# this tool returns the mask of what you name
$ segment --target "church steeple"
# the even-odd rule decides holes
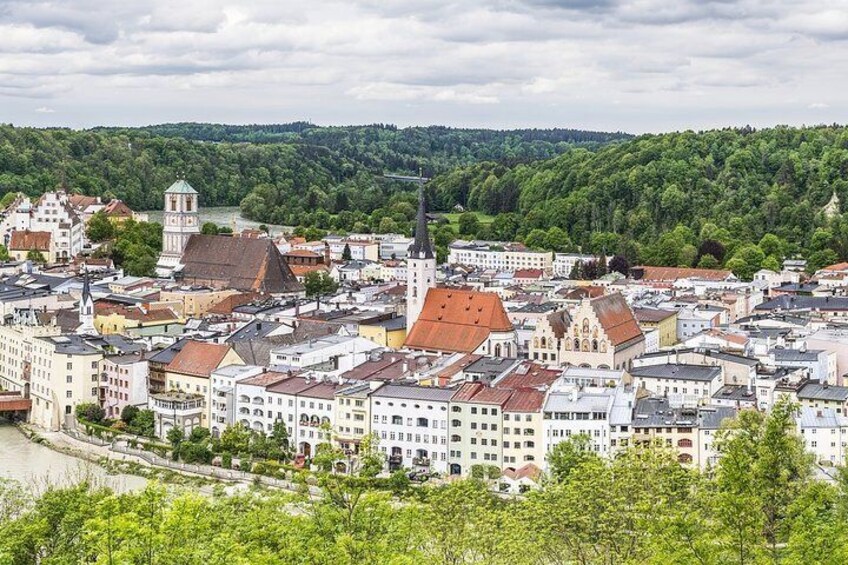
[[[80,324],[76,331],[77,334],[86,335],[93,335],[98,333],[94,324],[94,302],[90,290],[90,282],[88,272],[86,268],[83,275],[83,286],[82,293],[79,304],[79,320]]]
[[[422,311],[428,290],[436,286],[436,261],[429,235],[426,213],[426,208],[422,182],[419,186],[419,203],[414,240],[409,249],[407,260],[407,281],[406,310],[407,332],[409,332]]]
[[[432,259],[434,256],[430,239],[426,214],[426,206],[423,189],[423,183],[419,183],[419,203],[414,237],[414,241],[409,250],[409,256],[412,257],[426,259]]]

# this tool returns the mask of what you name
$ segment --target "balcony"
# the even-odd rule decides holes
[[[412,459],[413,466],[428,467],[430,466],[430,458],[426,457],[416,457]]]

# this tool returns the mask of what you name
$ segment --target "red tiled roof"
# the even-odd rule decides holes
[[[534,413],[540,412],[544,404],[546,394],[539,390],[532,388],[522,388],[515,390],[510,398],[503,407],[503,412],[511,412]]]
[[[209,343],[189,340],[166,367],[166,371],[208,378],[211,372],[217,368],[231,349],[228,345]]]
[[[620,293],[614,293],[602,297],[591,299],[590,304],[611,343],[616,346],[631,340],[644,337],[630,308]]]
[[[637,280],[652,281],[660,281],[667,282],[687,278],[695,278],[707,280],[720,281],[724,280],[732,275],[731,271],[726,270],[695,268],[667,267],[649,266],[638,266],[633,268],[634,271],[643,273]]]
[[[90,196],[79,194],[70,194],[69,197],[69,201],[72,206],[77,209],[82,210],[92,205],[99,203],[99,198],[95,196]]]
[[[23,230],[21,231],[12,231],[9,247],[10,250],[28,251],[33,250],[48,252],[50,248],[51,236],[51,232]]]
[[[470,353],[477,349],[488,337],[490,333],[512,331],[513,327],[503,307],[500,297],[493,293],[459,290],[451,288],[431,288],[428,292],[421,314],[406,339],[405,345],[409,348],[439,351],[463,352]]]
[[[284,253],[284,257],[299,257],[320,258],[324,256],[317,252],[311,250],[303,249],[293,249]]]
[[[316,381],[307,379],[303,377],[293,377],[279,382],[273,385],[266,387],[266,391],[269,392],[283,394],[299,394],[316,385]]]
[[[543,269],[537,269],[532,268],[528,269],[520,269],[515,271],[512,278],[519,279],[538,279],[543,277],[544,273]]]
[[[499,388],[515,389],[547,387],[552,385],[555,380],[561,376],[562,370],[548,369],[539,364],[527,361],[524,361],[510,373],[496,382]]]
[[[261,386],[266,387],[277,383],[290,377],[289,373],[284,373],[271,371],[267,371],[255,376],[244,379],[239,381],[239,384]]]
[[[207,312],[208,314],[227,315],[231,314],[234,308],[254,301],[262,297],[262,294],[251,292],[243,293],[230,295],[213,305]]]
[[[121,200],[116,199],[111,201],[102,209],[107,216],[127,217],[131,217],[133,213],[131,209]]]
[[[327,272],[329,271],[326,265],[322,264],[312,265],[303,265],[289,264],[289,268],[296,277],[305,276],[307,273],[315,271],[322,271]]]
[[[822,268],[821,271],[833,271],[837,272],[848,271],[848,262],[841,262],[836,264],[830,265]]]

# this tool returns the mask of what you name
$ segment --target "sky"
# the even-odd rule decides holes
[[[708,1],[642,0],[463,0],[452,2],[425,0],[266,1],[198,0],[0,0],[0,122],[38,126],[142,125],[180,121],[232,123],[280,123],[304,120],[323,125],[382,123],[501,128],[558,127],[639,133],[749,125],[848,123],[848,0],[718,0]]]

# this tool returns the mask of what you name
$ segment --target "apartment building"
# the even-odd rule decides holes
[[[123,354],[108,356],[103,359],[100,380],[100,402],[108,418],[119,418],[125,406],[146,406],[148,402],[148,362],[143,354]]]
[[[473,241],[457,240],[450,244],[447,260],[448,264],[473,266],[480,270],[511,271],[522,269],[540,269],[548,273],[552,271],[552,253],[545,251],[538,251],[532,250],[520,243],[485,241]]]
[[[92,402],[100,404],[100,367],[103,357],[103,351],[89,344],[81,335],[63,335],[36,337],[32,344],[32,358],[30,395],[33,400],[31,418],[31,422],[46,429],[54,431],[69,423],[75,407],[80,404]]]
[[[378,434],[381,450],[387,455],[389,470],[408,468],[420,470],[430,470],[444,474],[448,472],[448,436],[449,404],[455,390],[411,385],[386,384],[371,394],[371,416],[372,430]]]
[[[469,474],[474,465],[495,466],[500,470],[503,465],[502,445],[503,427],[503,408],[512,395],[511,390],[488,387],[478,382],[472,382],[461,385],[451,399],[450,408],[450,434],[449,471],[451,475]]]
[[[720,366],[712,366],[681,364],[659,364],[634,367],[629,371],[635,388],[646,391],[654,395],[667,397],[671,405],[676,407],[685,406],[691,407],[710,403],[712,397],[724,385],[723,370]]]

